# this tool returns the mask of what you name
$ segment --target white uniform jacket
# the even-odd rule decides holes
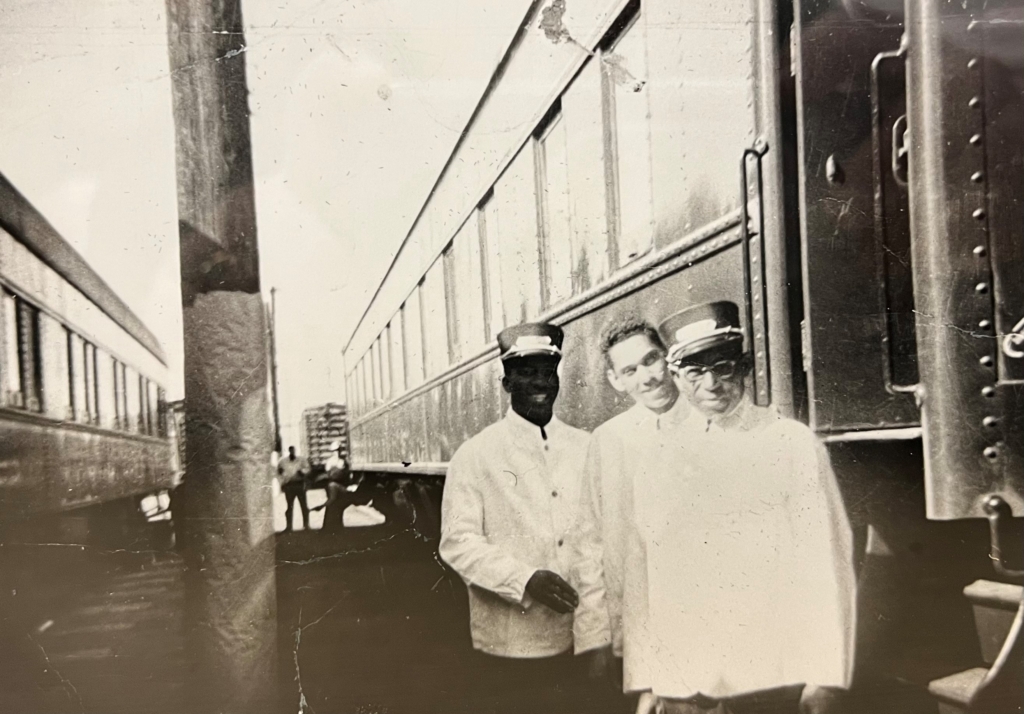
[[[691,408],[681,396],[671,410],[660,416],[639,404],[608,420],[594,431],[585,463],[578,520],[572,536],[575,565],[572,582],[580,596],[581,604],[577,610],[574,631],[575,651],[579,653],[611,644],[617,657],[623,654],[622,604],[629,536],[632,523],[632,500],[634,479],[646,479],[647,465],[665,437],[676,438],[677,429]]]
[[[554,419],[542,430],[510,409],[503,420],[484,429],[460,447],[449,464],[442,502],[441,556],[469,585],[470,623],[474,648],[491,654],[510,657],[539,657],[559,654],[571,648],[573,614],[559,614],[527,597],[525,587],[535,570],[550,570],[570,580],[571,563],[566,540],[577,510],[583,463],[590,435]]]
[[[634,485],[637,545],[646,557],[648,629],[633,657],[647,669],[642,675],[656,695],[684,698],[698,693],[718,697],[797,683],[848,687],[852,660],[854,585],[850,528],[826,451],[806,426],[744,401],[734,414],[713,423],[694,410],[682,427],[683,436],[661,452],[664,465],[651,471],[655,478]]]

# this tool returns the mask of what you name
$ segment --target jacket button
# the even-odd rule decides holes
[[[558,546],[563,546],[563,539],[559,539],[557,542]]]

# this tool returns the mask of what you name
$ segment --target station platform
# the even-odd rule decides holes
[[[467,694],[473,675],[465,586],[436,557],[436,541],[407,526],[386,524],[331,532],[315,530],[277,534],[278,641],[281,711],[356,714],[382,713],[485,712],[489,706]],[[0,649],[0,697],[4,711],[50,714],[177,714],[185,712],[184,563],[172,547],[101,548],[38,544],[1,547],[6,574]],[[482,695],[493,702],[515,693],[495,691]]]

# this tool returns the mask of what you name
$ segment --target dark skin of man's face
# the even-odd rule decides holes
[[[512,409],[523,418],[541,428],[551,421],[554,404],[560,389],[560,383],[557,371],[559,358],[547,355],[530,355],[510,359],[504,362],[505,375],[502,380],[503,387],[510,396]]]

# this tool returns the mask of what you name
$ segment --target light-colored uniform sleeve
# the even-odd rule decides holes
[[[449,464],[443,492],[441,513],[442,521],[439,555],[469,584],[489,591],[512,603],[528,606],[531,601],[526,595],[526,585],[536,569],[521,562],[500,546],[489,542],[484,530],[484,501],[478,486],[482,481],[482,467],[472,453],[457,452]]]
[[[576,521],[569,538],[574,567],[572,577],[572,584],[579,596],[579,603],[574,616],[574,650],[578,654],[611,644],[611,632],[604,577],[602,533],[602,503],[600,450],[595,437],[589,446],[583,472],[580,502]]]

